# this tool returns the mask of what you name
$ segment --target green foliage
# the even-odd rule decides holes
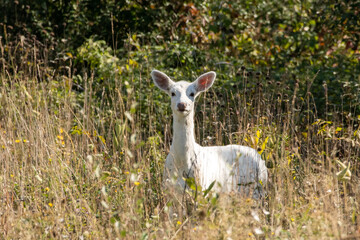
[[[91,38],[78,48],[77,53],[78,51],[76,60],[83,64],[85,68],[87,66],[91,73],[95,74],[94,85],[94,89],[100,91],[103,87],[110,88],[115,87],[115,80],[118,75],[122,72],[119,59],[115,56],[112,55],[112,49],[106,45],[106,41],[97,41]],[[80,76],[78,84],[84,85]]]
[[[77,1],[73,0],[61,1],[33,1],[29,2],[21,1],[4,1],[0,22],[3,26],[0,31],[7,37],[30,34],[44,42],[55,42],[57,52],[74,51],[79,48],[75,68],[82,68],[78,63],[87,62],[91,68],[97,72],[99,79],[105,81],[95,81],[105,86],[112,81],[116,72],[121,73],[126,64],[130,67],[131,63],[117,60],[124,59],[141,63],[146,58],[159,68],[167,69],[181,76],[190,77],[199,73],[201,68],[208,67],[214,68],[220,62],[230,62],[236,69],[242,66],[266,72],[271,71],[272,77],[289,85],[296,79],[306,83],[305,76],[315,76],[311,86],[318,92],[322,92],[324,82],[329,90],[327,97],[321,94],[313,96],[319,108],[324,108],[326,104],[338,106],[344,101],[337,96],[348,94],[347,101],[352,101],[358,97],[359,87],[359,20],[356,13],[360,10],[355,0],[344,4],[333,1],[286,1],[280,3],[276,1],[199,1],[187,2],[169,1],[91,1],[87,0]],[[305,92],[306,88],[299,89]]]

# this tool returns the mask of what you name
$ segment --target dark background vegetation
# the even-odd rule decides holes
[[[244,66],[249,69],[267,74],[293,88],[296,78],[303,82],[306,76],[311,78],[316,75],[311,87],[317,93],[314,97],[320,109],[324,109],[325,97],[323,89],[326,83],[328,91],[328,104],[336,109],[344,102],[356,104],[359,91],[359,56],[360,26],[358,17],[360,9],[359,1],[286,1],[282,2],[274,1],[184,1],[79,1],[72,0],[56,1],[14,1],[1,0],[0,33],[3,37],[2,41],[11,41],[24,37],[28,41],[38,41],[49,48],[49,53],[42,53],[54,61],[60,54],[71,53],[76,60],[72,70],[76,75],[82,68],[81,59],[89,64],[90,60],[79,55],[78,48],[84,45],[88,39],[103,40],[112,48],[110,52],[122,60],[131,58],[140,63],[145,60],[139,56],[148,47],[153,54],[148,60],[156,62],[154,66],[162,69],[183,71],[199,73],[204,65],[216,70],[224,61],[230,64],[236,69]],[[302,91],[306,91],[306,84],[302,84]],[[136,52],[129,57],[129,51]],[[351,106],[343,106],[349,111]],[[236,78],[231,75],[227,78]]]

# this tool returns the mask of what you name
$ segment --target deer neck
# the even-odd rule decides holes
[[[179,116],[173,113],[173,139],[172,143],[171,148],[172,153],[174,154],[175,160],[178,164],[182,168],[190,169],[196,159],[196,153],[199,145],[195,142],[194,127],[194,115],[192,110],[187,116]]]

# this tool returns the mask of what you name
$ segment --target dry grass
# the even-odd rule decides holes
[[[91,83],[95,78],[89,78],[82,94],[83,104],[79,100],[79,94],[71,89],[74,79],[70,72],[52,72],[44,68],[42,61],[34,60],[16,69],[4,61],[0,75],[0,201],[0,239],[113,239],[117,238],[138,239],[254,239],[258,238],[281,239],[355,239],[360,237],[359,201],[360,197],[359,170],[360,138],[356,119],[348,118],[342,113],[332,115],[330,119],[319,121],[310,95],[298,96],[298,84],[288,91],[289,97],[285,98],[284,86],[275,86],[270,82],[265,86],[254,85],[252,93],[244,88],[247,77],[243,76],[244,85],[235,86],[232,91],[221,92],[216,86],[199,101],[196,123],[198,140],[204,145],[234,143],[248,145],[259,149],[268,163],[271,182],[268,187],[268,197],[260,202],[234,195],[226,196],[210,195],[204,198],[200,193],[196,200],[190,192],[179,214],[191,207],[192,211],[171,219],[167,216],[171,198],[161,190],[161,172],[171,136],[170,112],[160,113],[152,96],[141,96],[151,99],[141,111],[135,108],[137,89],[130,87],[124,90],[122,76],[115,80],[115,87],[109,95],[112,105],[99,110]],[[351,163],[352,177],[350,181],[339,180],[335,174],[340,169],[335,160]],[[150,79],[129,74],[130,78],[139,78],[147,86],[151,86]],[[254,209],[258,213],[260,221],[256,220],[251,213]],[[159,124],[165,131],[159,134]],[[40,72],[47,77],[41,81]],[[256,229],[261,230],[262,234],[257,234]],[[150,117],[144,119],[143,114]]]

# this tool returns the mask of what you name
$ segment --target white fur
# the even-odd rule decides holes
[[[201,146],[195,142],[194,127],[194,102],[197,95],[201,92],[205,91],[212,86],[216,76],[215,72],[209,72],[200,76],[192,83],[184,81],[174,82],[162,72],[153,69],[151,74],[155,84],[162,90],[171,96],[171,107],[173,114],[173,139],[171,147],[165,163],[164,178],[167,183],[167,186],[171,185],[171,179],[175,179],[175,185],[181,189],[185,188],[185,178],[190,177],[194,177],[203,190],[207,189],[213,181],[217,181],[213,189],[218,192],[244,192],[248,194],[250,190],[253,190],[253,198],[260,198],[263,194],[263,185],[265,185],[268,177],[267,170],[265,163],[255,149],[246,146],[234,145],[206,147]],[[180,111],[182,107],[184,111]]]

